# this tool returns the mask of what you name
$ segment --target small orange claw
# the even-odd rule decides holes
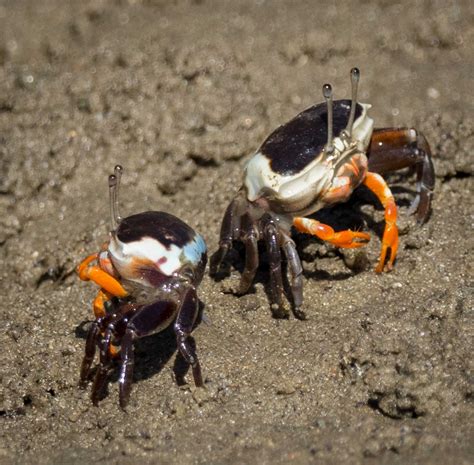
[[[358,248],[363,246],[367,244],[370,239],[370,234],[362,232],[357,232],[350,230],[347,230],[335,233],[334,234],[334,238],[325,240],[338,247],[345,248]]]
[[[381,176],[375,173],[368,172],[364,183],[379,199],[385,209],[385,221],[386,223],[382,240],[382,248],[379,262],[375,270],[378,273],[383,272],[388,249],[390,249],[389,259],[387,263],[387,270],[390,271],[393,267],[398,249],[398,229],[396,225],[397,215],[397,208],[392,194],[389,188]]]
[[[97,294],[94,300],[93,304],[93,308],[94,314],[96,318],[104,317],[106,313],[104,306],[105,302],[106,302],[112,298],[111,294],[101,289],[100,289]]]
[[[86,281],[90,278],[87,277],[87,268],[91,262],[98,259],[99,253],[95,253],[88,256],[77,266],[76,270],[78,274],[80,279]]]
[[[87,256],[77,267],[77,271],[80,279],[86,281],[90,280],[97,284],[105,291],[116,297],[124,297],[128,295],[128,293],[123,287],[121,283],[115,278],[104,271],[97,265],[90,266],[90,263],[98,259],[98,253]]]
[[[362,232],[357,232],[350,230],[346,230],[338,232],[335,232],[333,228],[316,220],[301,217],[297,217],[293,219],[293,224],[298,231],[310,234],[315,235],[321,239],[341,248],[358,248],[367,244],[370,239],[370,234]]]

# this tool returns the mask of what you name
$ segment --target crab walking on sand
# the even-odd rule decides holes
[[[357,90],[360,74],[356,67],[351,72],[352,100],[332,100],[332,89],[328,83],[323,86],[324,103],[312,106],[272,132],[246,165],[241,188],[226,210],[221,227],[219,247],[211,259],[211,274],[216,276],[235,239],[245,244],[246,258],[238,293],[245,294],[253,282],[259,262],[258,242],[261,238],[265,242],[270,262],[270,289],[272,310],[276,317],[287,317],[282,298],[283,287],[281,265],[281,249],[288,263],[293,309],[296,317],[305,318],[302,308],[303,298],[302,266],[291,233],[292,225],[300,232],[311,234],[338,247],[355,248],[365,245],[371,239],[368,233],[348,230],[336,232],[331,226],[307,217],[323,208],[348,200],[355,188],[362,184],[375,194],[385,209],[385,228],[382,239],[382,249],[376,271],[391,270],[398,250],[397,209],[392,193],[380,174],[408,167],[415,168],[417,179],[417,194],[410,208],[421,224],[428,219],[434,183],[434,172],[430,148],[424,136],[414,128],[392,128],[374,129],[372,119],[367,115],[370,105],[357,102]]]
[[[121,360],[119,383],[119,398],[122,409],[127,405],[131,390],[134,362],[133,342],[138,338],[162,331],[173,322],[179,351],[192,368],[194,380],[197,386],[203,386],[201,371],[191,334],[198,315],[199,308],[196,290],[202,279],[207,260],[207,249],[203,238],[190,227],[178,218],[165,212],[153,211],[142,212],[125,218],[120,217],[118,209],[118,193],[122,168],[118,164],[114,174],[109,176],[111,226],[110,239],[101,252],[90,255],[78,266],[79,277],[84,281],[90,280],[99,285],[100,289],[94,301],[93,308],[96,318],[89,330],[80,375],[81,385],[85,386],[90,374],[97,346],[100,352],[99,363],[92,386],[92,402],[97,404],[105,384],[108,372],[114,358],[119,356]]]

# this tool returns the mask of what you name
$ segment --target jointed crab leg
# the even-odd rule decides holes
[[[293,224],[298,231],[301,232],[315,235],[321,239],[330,243],[338,247],[347,248],[357,248],[365,245],[370,239],[370,235],[366,233],[349,230],[339,231],[341,232],[335,232],[333,228],[316,220],[302,217],[294,217]]]
[[[106,383],[108,370],[111,362],[110,349],[112,337],[112,331],[111,327],[107,328],[103,337],[100,344],[100,352],[99,363],[97,371],[93,382],[91,394],[91,398],[94,405],[97,406],[99,401],[100,396]]]
[[[249,214],[245,214],[242,221],[243,225],[243,237],[242,239],[245,245],[246,255],[245,267],[241,277],[238,294],[245,294],[248,290],[254,279],[259,263],[258,240],[258,231],[251,219]]]
[[[198,315],[199,310],[198,301],[195,288],[191,288],[185,294],[174,325],[174,329],[176,334],[178,347],[181,354],[187,362],[191,365],[195,384],[198,387],[203,386],[203,382],[200,365],[193,342],[191,334],[193,327]]]
[[[232,246],[233,239],[235,239],[239,229],[235,223],[239,219],[236,214],[237,199],[234,199],[227,208],[222,222],[220,234],[219,248],[211,258],[210,267],[211,276],[212,275],[216,274],[223,260]]]
[[[121,343],[121,367],[119,379],[119,401],[121,408],[125,408],[128,403],[131,391],[133,374],[134,364],[134,356],[133,343],[135,336],[135,331],[128,327],[123,337]]]
[[[79,384],[83,387],[85,387],[90,371],[91,366],[95,355],[97,342],[100,332],[99,326],[99,322],[95,320],[92,324],[87,334],[87,337],[85,350],[85,354],[82,362],[80,376],[80,382]]]
[[[386,224],[382,240],[382,249],[379,263],[376,268],[376,272],[382,272],[384,268],[385,260],[388,248],[391,249],[387,267],[391,271],[398,249],[398,229],[396,225],[397,213],[397,208],[392,194],[389,188],[381,176],[375,173],[368,172],[363,182],[378,198],[384,207],[385,209],[385,220]]]
[[[303,269],[296,248],[294,241],[290,237],[283,233],[283,241],[282,247],[287,260],[291,278],[291,287],[295,316],[301,319],[305,319],[305,314],[300,310],[303,300],[303,282],[302,277]]]
[[[266,224],[263,225],[263,235],[269,257],[270,273],[270,287],[272,309],[274,313],[278,312],[278,316],[282,317],[288,315],[284,308],[282,298],[283,286],[281,264],[280,239],[277,227],[276,227],[269,215],[268,218],[262,219]]]

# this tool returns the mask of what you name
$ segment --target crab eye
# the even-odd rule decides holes
[[[352,96],[350,114],[349,118],[348,123],[345,130],[350,138],[352,134],[352,127],[354,122],[357,103],[357,97],[358,83],[360,79],[360,72],[358,68],[355,67],[351,69],[351,80]]]
[[[120,223],[121,219],[119,212],[118,201],[118,196],[120,184],[123,169],[121,165],[116,165],[114,170],[114,174],[111,174],[108,179],[110,203],[110,207],[111,227],[112,231],[116,230],[119,223]]]
[[[323,84],[323,95],[326,101],[327,105],[327,117],[328,125],[327,132],[328,136],[326,148],[326,153],[332,153],[334,149],[333,144],[333,113],[332,92],[332,88],[330,84]]]

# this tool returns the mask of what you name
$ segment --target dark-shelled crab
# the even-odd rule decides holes
[[[99,365],[92,385],[92,402],[97,404],[106,381],[107,375],[114,358],[120,355],[119,398],[122,409],[128,404],[132,384],[134,360],[133,343],[135,339],[162,331],[173,322],[179,351],[192,368],[195,384],[201,387],[203,383],[199,362],[190,336],[197,318],[199,309],[196,289],[202,279],[207,260],[206,245],[202,237],[180,219],[168,213],[155,211],[142,212],[122,219],[118,211],[118,193],[122,168],[116,165],[115,174],[109,176],[111,223],[110,239],[101,252],[90,255],[78,266],[79,277],[83,280],[91,280],[100,286],[93,307],[96,318],[88,332],[85,353],[81,368],[80,383],[84,387],[89,377],[97,346],[100,353]]]
[[[219,248],[211,259],[211,274],[216,275],[234,240],[241,240],[245,245],[246,259],[238,293],[245,294],[251,285],[259,263],[258,242],[261,238],[265,241],[269,257],[271,306],[275,316],[286,317],[282,296],[281,248],[287,261],[291,277],[290,283],[294,314],[303,319],[302,266],[290,233],[293,225],[298,231],[314,235],[338,247],[355,248],[365,245],[371,239],[368,233],[346,230],[337,232],[330,226],[306,217],[325,207],[348,200],[355,188],[363,184],[377,196],[385,210],[385,228],[382,239],[382,250],[376,272],[392,268],[398,250],[397,210],[393,195],[380,174],[408,167],[415,168],[417,179],[417,193],[410,210],[416,213],[418,221],[422,223],[428,219],[434,183],[434,172],[429,144],[421,133],[411,128],[393,128],[373,129],[373,120],[367,115],[370,105],[357,102],[357,89],[360,73],[356,67],[351,70],[352,100],[332,100],[332,89],[328,83],[322,87],[326,102],[310,107],[270,134],[246,165],[243,178],[243,185],[225,212],[221,228]]]

